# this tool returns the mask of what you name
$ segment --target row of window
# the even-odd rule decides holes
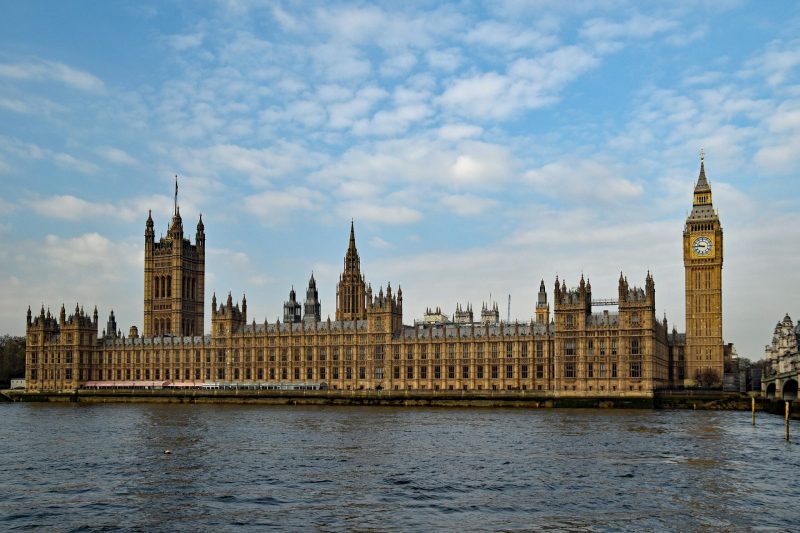
[[[150,369],[127,369],[107,370],[105,376],[101,368],[95,371],[96,379],[138,380],[203,379],[208,380],[212,379],[212,369],[208,368],[201,374],[201,369],[185,368],[182,375],[181,369],[163,369],[155,368],[152,374]],[[269,380],[280,379],[314,379],[315,368],[306,368],[304,373],[301,368],[271,368],[267,369],[233,368],[229,379],[263,380],[267,374]],[[430,369],[431,379],[442,379],[443,375],[448,379],[470,379],[470,365],[448,365],[443,369],[441,365],[433,365]],[[502,370],[506,379],[514,379],[514,365],[489,365],[486,374],[483,365],[476,365],[475,370],[475,379],[491,378],[498,379]],[[586,378],[618,378],[617,363],[612,363],[609,368],[604,362],[596,366],[590,362],[586,366]],[[414,379],[415,366],[407,366],[404,373],[402,367],[394,366],[391,370],[393,379]],[[337,380],[342,376],[346,380],[353,380],[354,368],[349,366],[341,369],[337,367],[331,368],[330,379]],[[643,376],[641,362],[631,362],[629,366],[629,378],[639,379]],[[568,362],[564,364],[564,378],[577,378],[577,364]],[[43,369],[43,379],[60,379],[60,369]],[[422,366],[417,368],[419,379],[429,379],[429,366]],[[373,375],[375,380],[384,380],[384,367],[375,367]],[[519,378],[526,379],[530,378],[528,365],[520,365]],[[535,378],[544,379],[544,364],[535,365]],[[79,380],[91,379],[93,373],[89,370],[79,369]],[[328,379],[327,369],[323,367],[316,369],[317,378],[321,380]],[[214,378],[226,380],[226,368],[217,368]],[[358,379],[365,380],[367,375],[367,367],[357,367]],[[72,380],[72,368],[65,368],[64,372],[64,380]],[[30,369],[30,380],[37,380],[37,369]]]
[[[564,355],[571,356],[577,355],[576,339],[567,339],[564,344]],[[629,351],[630,355],[641,355],[640,339],[634,338],[628,341]],[[596,345],[598,355],[603,356],[607,355],[606,340],[598,340]],[[613,356],[618,355],[618,340],[610,340],[608,353]],[[595,355],[595,341],[591,339],[586,343],[587,355]]]
[[[98,369],[93,372],[87,369],[79,369],[79,380],[91,380],[93,376],[98,380],[106,379],[111,380],[171,380],[212,379],[212,369],[208,368],[203,372],[198,368],[193,370],[189,368],[182,369],[163,369],[155,368],[151,375],[151,369],[126,369],[108,370],[104,373],[102,369]],[[304,373],[301,368],[271,368],[267,369],[233,368],[230,373],[230,379],[263,380],[267,375],[269,380],[282,379],[315,379],[315,372],[320,380],[328,379],[327,368],[306,368]],[[417,371],[419,379],[441,379],[446,374],[447,379],[470,379],[470,365],[459,366],[449,365],[443,370],[442,365],[433,365],[430,369],[426,366],[419,367]],[[484,379],[488,376],[492,379],[499,379],[502,369],[506,379],[514,379],[514,365],[490,365],[486,373],[484,365],[476,365],[475,370],[475,379]],[[367,367],[345,367],[341,368],[335,367],[330,371],[330,379],[337,380],[341,377],[346,380],[353,380],[355,369],[359,380],[367,380]],[[414,379],[415,366],[400,367],[396,366],[391,369],[393,379],[400,379],[403,374],[408,381]],[[43,379],[59,379],[60,373],[57,369],[44,369]],[[526,379],[530,377],[528,365],[520,365],[519,379]],[[384,379],[384,367],[373,368],[373,377],[377,380]],[[226,379],[226,368],[217,368],[214,374],[216,379]],[[536,379],[544,379],[544,365],[536,365]],[[65,380],[72,380],[72,369],[65,369]],[[37,379],[36,369],[32,369],[30,374],[32,381]]]
[[[610,367],[603,363],[596,365],[593,363],[587,363],[586,368],[586,378],[618,378],[618,368],[617,363],[611,363]],[[629,363],[629,372],[628,377],[635,379],[642,379],[642,367],[641,362],[637,361]],[[577,363],[568,362],[564,364],[564,378],[577,378]]]

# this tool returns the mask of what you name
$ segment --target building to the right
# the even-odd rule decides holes
[[[765,347],[764,362],[764,371],[761,383],[763,395],[771,399],[796,400],[798,393],[798,384],[800,380],[800,320],[795,326],[790,316],[787,313],[783,320],[777,323],[774,330],[772,342]]]

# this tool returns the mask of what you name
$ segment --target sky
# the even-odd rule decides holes
[[[152,209],[157,235],[166,233],[172,210],[175,174],[180,180],[179,204],[186,232],[191,235],[201,212],[206,230],[206,330],[210,328],[210,296],[247,295],[249,319],[278,319],[291,286],[302,294],[313,271],[320,291],[323,317],[335,315],[335,291],[353,219],[363,274],[375,289],[389,283],[404,290],[404,323],[411,323],[431,306],[451,315],[459,301],[479,310],[483,302],[497,301],[504,318],[523,321],[532,319],[540,280],[544,279],[551,300],[555,276],[576,287],[582,274],[591,280],[594,298],[615,297],[620,270],[632,285],[643,286],[648,269],[655,277],[657,314],[684,331],[682,233],[699,167],[700,148],[724,230],[723,339],[736,345],[739,355],[758,360],[785,312],[800,320],[798,175],[800,162],[800,4],[792,1],[691,1],[683,2],[502,0],[491,2],[289,2],[248,0],[71,2],[4,2],[0,38],[0,333],[24,334],[26,308],[98,307],[102,325],[112,308],[122,329],[142,324],[143,236],[148,210]]]

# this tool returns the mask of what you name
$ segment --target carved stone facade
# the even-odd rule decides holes
[[[774,330],[771,344],[766,346],[764,356],[765,362],[764,373],[762,377],[762,389],[766,397],[793,400],[797,398],[798,383],[800,379],[800,320],[795,326],[790,316],[787,313],[783,320],[777,323]]]
[[[195,246],[184,239],[177,203],[169,235],[156,244],[150,216],[145,237],[145,333],[140,337],[134,327],[127,338],[116,329],[116,317],[109,317],[107,330],[98,336],[97,313],[91,319],[79,307],[68,317],[63,309],[58,320],[42,308],[35,319],[28,310],[26,379],[30,390],[70,390],[81,387],[136,387],[285,384],[347,390],[484,390],[531,391],[544,396],[650,396],[659,389],[683,385],[683,378],[697,366],[684,357],[684,349],[715,349],[718,329],[696,314],[698,294],[714,296],[713,305],[721,303],[719,282],[708,288],[696,286],[690,273],[706,267],[721,268],[721,233],[716,222],[701,221],[712,229],[697,229],[691,215],[683,239],[690,245],[699,234],[713,236],[714,258],[687,256],[687,297],[692,295],[692,327],[703,333],[699,339],[668,331],[666,318],[660,321],[655,317],[655,281],[648,271],[642,287],[634,287],[620,274],[617,298],[593,300],[591,284],[583,275],[574,289],[557,278],[553,289],[553,315],[543,280],[528,322],[501,322],[496,304],[483,305],[480,320],[474,321],[471,305],[457,307],[453,319],[403,325],[403,289],[386,286],[375,293],[362,274],[353,223],[337,290],[335,320],[322,320],[316,284],[312,274],[302,308],[292,289],[282,322],[248,322],[246,298],[235,304],[230,293],[220,306],[212,296],[211,334],[201,334],[205,238],[200,221]],[[716,359],[703,360],[703,364],[716,365]]]

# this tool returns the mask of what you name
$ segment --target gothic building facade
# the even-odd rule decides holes
[[[83,387],[246,386],[307,386],[345,390],[483,390],[528,391],[545,396],[652,396],[656,390],[693,384],[693,373],[704,367],[722,372],[721,293],[722,236],[702,163],[693,208],[684,231],[684,259],[686,271],[687,333],[680,334],[655,316],[655,278],[648,272],[639,288],[620,273],[617,296],[594,300],[590,281],[582,276],[574,288],[556,277],[551,302],[543,279],[528,321],[502,322],[496,304],[483,305],[479,322],[473,319],[472,305],[458,306],[451,320],[439,311],[440,319],[403,324],[403,289],[386,286],[375,291],[363,276],[352,222],[342,273],[337,284],[335,318],[323,320],[316,282],[312,273],[302,306],[293,288],[284,307],[284,320],[271,323],[248,319],[246,298],[235,304],[230,293],[220,305],[212,295],[210,334],[204,334],[203,309],[205,239],[202,219],[198,222],[195,244],[184,238],[177,200],[168,235],[156,243],[151,216],[147,219],[145,237],[144,329],[141,336],[135,326],[125,336],[118,328],[112,311],[105,329],[100,332],[96,308],[90,317],[78,305],[68,317],[63,306],[57,319],[42,307],[36,317],[28,310],[27,325],[26,380],[28,390],[72,390]]]

